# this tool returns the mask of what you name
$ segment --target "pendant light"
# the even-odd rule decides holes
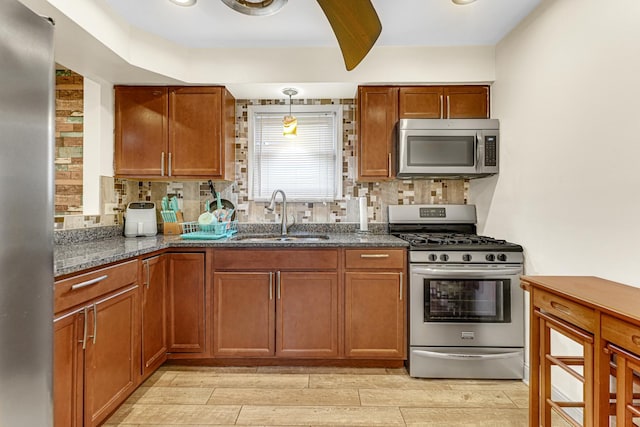
[[[289,114],[284,117],[283,122],[283,135],[288,138],[295,138],[297,135],[297,118],[292,115],[291,108],[291,97],[298,94],[297,90],[293,88],[286,88],[282,90],[283,94],[289,96]]]

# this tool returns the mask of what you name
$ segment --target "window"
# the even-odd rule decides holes
[[[289,110],[288,105],[248,106],[249,135],[248,152],[249,198],[258,201],[269,200],[274,189],[282,189],[290,201],[309,202],[330,201],[342,198],[341,162],[342,140],[342,107],[338,105],[295,105],[291,113],[298,118],[297,138],[284,138],[282,120]]]

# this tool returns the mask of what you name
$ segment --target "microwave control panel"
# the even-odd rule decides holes
[[[485,136],[484,141],[485,148],[484,155],[484,166],[497,166],[497,138],[494,134],[489,136]]]

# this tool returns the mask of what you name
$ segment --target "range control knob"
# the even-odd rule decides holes
[[[487,261],[492,262],[495,260],[495,255],[493,254],[487,254],[485,258]]]
[[[435,254],[429,254],[428,259],[433,262],[437,261],[437,255]]]
[[[444,262],[448,261],[449,260],[449,256],[446,254],[441,254],[440,256],[440,260]]]
[[[498,261],[502,261],[503,262],[507,261],[507,255],[505,254],[498,254],[497,257]]]
[[[462,261],[468,262],[472,260],[472,258],[471,254],[463,254],[462,259],[464,260]]]

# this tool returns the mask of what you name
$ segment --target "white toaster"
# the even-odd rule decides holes
[[[128,204],[125,215],[125,220],[124,233],[125,237],[148,236],[155,236],[157,233],[156,207],[154,202],[132,202]]]

